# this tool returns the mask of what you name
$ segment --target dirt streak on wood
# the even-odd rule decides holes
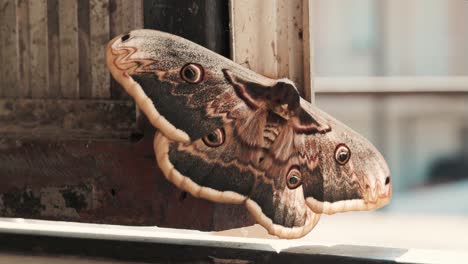
[[[303,7],[303,0],[292,0],[287,2],[287,13],[289,17],[287,27],[288,42],[289,59],[288,57],[289,72],[288,77],[296,83],[298,87],[301,87],[301,93],[305,94],[304,85],[304,62],[303,58],[304,54],[304,49],[309,49],[309,47],[302,46],[304,42],[303,35]]]

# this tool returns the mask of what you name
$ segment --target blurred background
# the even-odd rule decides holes
[[[320,107],[369,138],[383,153],[389,163],[393,178],[394,198],[390,206],[382,209],[391,212],[402,213],[450,215],[468,215],[468,19],[468,1],[460,0],[443,1],[439,0],[347,0],[313,0],[313,14],[316,103]]]

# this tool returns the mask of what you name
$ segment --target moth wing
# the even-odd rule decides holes
[[[273,164],[271,158],[260,148],[250,146],[240,137],[236,136],[236,128],[232,125],[228,125],[224,128],[225,138],[223,144],[218,147],[210,147],[201,139],[188,143],[171,141],[159,132],[155,139],[155,148],[158,164],[167,179],[181,189],[190,193],[195,197],[207,199],[216,202],[240,204],[244,203],[249,211],[255,218],[257,222],[267,229],[270,234],[283,238],[297,238],[309,233],[319,220],[320,215],[315,213],[306,206],[303,193],[301,188],[290,190],[285,188],[285,182],[278,178],[273,173],[284,173],[284,168],[279,164],[268,170],[256,161],[262,160],[263,164]]]
[[[327,133],[311,136],[303,134],[295,136],[295,144],[301,156],[314,160],[312,165],[303,162],[304,183],[303,181],[304,194],[307,205],[316,213],[332,214],[342,212],[376,209],[385,205],[391,200],[392,188],[390,181],[390,171],[382,155],[369,141],[345,125],[304,100],[301,107],[314,116],[320,116],[332,129]],[[341,148],[345,149],[348,156],[346,162],[341,163],[336,160]]]
[[[152,124],[168,138],[174,140],[184,142],[201,138],[217,128],[222,127],[231,120],[248,118],[254,112],[260,109],[268,109],[286,118],[293,115],[300,103],[300,97],[298,91],[289,80],[275,80],[262,76],[239,65],[203,47],[185,39],[163,32],[152,30],[136,30],[124,35],[118,36],[109,42],[106,51],[106,61],[109,69],[113,76],[133,98]],[[314,122],[304,113],[300,114],[301,122]],[[187,75],[184,70],[188,68],[189,75],[193,80],[187,80]]]

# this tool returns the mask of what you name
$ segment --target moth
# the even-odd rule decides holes
[[[377,209],[391,200],[392,190],[389,169],[383,157],[370,142],[346,126],[302,98],[293,82],[287,79],[271,79],[258,74],[190,41],[174,35],[154,30],[135,30],[116,37],[110,41],[106,49],[106,63],[112,75],[133,98],[138,106],[157,130],[154,140],[154,149],[158,165],[167,179],[179,188],[197,197],[220,203],[244,204],[248,210],[270,234],[283,238],[299,238],[310,232],[317,223],[321,214],[331,214],[348,211]]]

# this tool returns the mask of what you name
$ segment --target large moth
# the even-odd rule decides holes
[[[275,80],[260,75],[183,38],[155,30],[137,30],[115,37],[108,45],[106,51],[106,62],[114,78],[124,87],[157,130],[154,140],[154,148],[158,165],[167,179],[179,188],[196,197],[222,203],[244,204],[257,221],[273,235],[283,238],[297,238],[306,235],[318,222],[320,215],[357,210],[367,210],[381,207],[390,201],[392,190],[388,166],[382,156],[370,142],[299,96],[298,90],[290,80],[284,79]]]

